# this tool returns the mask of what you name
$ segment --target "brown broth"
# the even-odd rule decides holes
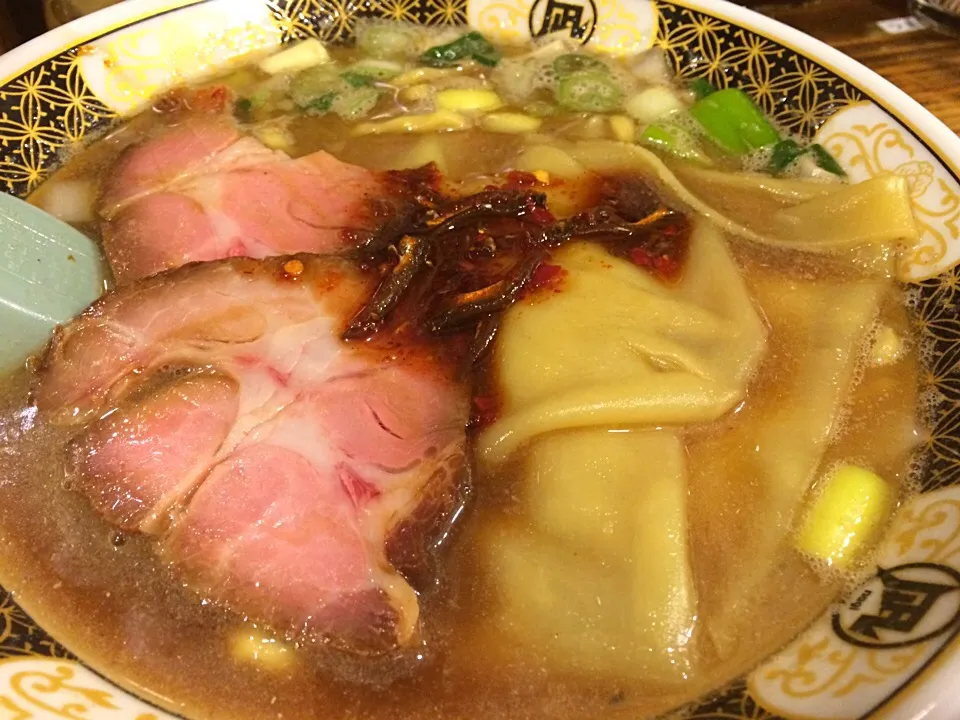
[[[430,633],[423,666],[400,669],[400,679],[388,684],[396,668],[360,669],[317,646],[298,647],[292,672],[276,674],[232,658],[230,636],[244,621],[203,605],[150,553],[149,540],[132,536],[117,546],[113,529],[92,513],[79,494],[62,487],[63,466],[56,450],[64,440],[50,428],[40,427],[16,437],[27,418],[22,410],[26,372],[6,382],[0,426],[0,530],[5,550],[0,559],[2,582],[43,626],[91,665],[122,684],[154,696],[162,705],[200,717],[221,718],[405,717],[436,718],[471,716],[525,718],[570,718],[602,715],[614,697],[639,716],[662,712],[739,674],[793,637],[829,603],[847,579],[820,575],[796,554],[786,553],[750,606],[743,609],[736,652],[721,661],[706,654],[682,695],[669,696],[639,680],[626,684],[551,673],[520,648],[484,645],[483,621],[491,604],[492,593],[472,558],[478,530],[487,519],[511,510],[510,485],[481,483],[459,537],[444,564],[443,588],[423,609]],[[889,367],[868,369],[852,394],[848,421],[826,457],[863,457],[905,492],[910,453],[889,451],[908,448],[902,431],[915,412],[916,364],[911,358]],[[709,624],[710,587],[723,579],[711,577],[711,553],[723,552],[723,537],[702,537],[696,529],[704,513],[734,512],[741,518],[751,517],[742,492],[710,482],[711,468],[718,462],[739,462],[744,448],[726,447],[727,458],[717,458],[707,435],[689,442],[692,552],[698,590],[704,602],[703,623]],[[734,423],[776,399],[778,378],[790,369],[790,347],[779,347],[776,332],[768,359],[750,388],[749,398]],[[892,292],[882,320],[906,331],[904,308]]]
[[[150,539],[134,536],[121,538],[63,483],[63,431],[37,424],[25,401],[29,375],[25,370],[5,380],[0,392],[0,581],[45,629],[98,671],[165,707],[194,717],[234,719],[381,718],[530,718],[563,720],[628,712],[635,718],[655,715],[689,701],[745,671],[792,638],[832,601],[851,576],[823,574],[789,548],[780,553],[761,588],[733,617],[735,644],[721,655],[706,640],[698,642],[695,669],[682,691],[654,687],[642,679],[605,679],[550,670],[549,664],[486,629],[495,597],[475,557],[480,529],[491,519],[514,512],[518,502],[513,481],[479,482],[472,503],[444,560],[439,590],[424,599],[427,638],[422,657],[399,666],[349,658],[314,642],[297,646],[291,669],[277,672],[233,657],[230,640],[246,621],[203,602],[153,556]],[[708,638],[718,597],[715,591],[739,570],[724,558],[735,557],[739,534],[770,520],[751,510],[756,499],[748,489],[710,482],[718,466],[747,477],[750,452],[725,439],[732,428],[760,417],[775,403],[802,347],[792,344],[789,330],[772,327],[766,358],[739,410],[712,427],[690,430],[686,436],[691,476],[689,489],[692,562],[701,603],[698,637]],[[840,459],[862,458],[904,494],[908,490],[919,369],[913,348],[905,359],[886,367],[864,367],[848,401],[846,420],[829,447],[821,469]],[[293,122],[295,155],[325,148],[346,161],[376,169],[392,167],[421,140],[414,137],[351,138],[340,120],[307,118]],[[519,139],[472,131],[436,136],[450,162],[450,176],[459,180],[500,170],[517,151]],[[124,146],[156,121],[148,115],[75,157],[56,178],[93,178]],[[789,260],[741,248],[738,259],[749,284],[796,271]],[[910,338],[911,328],[900,292],[891,284],[878,320]],[[813,264],[803,274],[816,278],[833,270]],[[543,132],[566,132],[560,119],[548,123]],[[49,186],[40,188],[33,201],[39,202]]]

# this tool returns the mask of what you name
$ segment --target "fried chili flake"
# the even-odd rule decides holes
[[[678,277],[682,268],[681,259],[665,254],[656,254],[642,247],[636,247],[629,250],[628,257],[637,266],[649,270],[662,279],[668,281],[675,281]]]
[[[494,396],[480,395],[473,397],[472,402],[473,407],[470,422],[470,426],[477,429],[487,427],[495,422],[499,409],[497,400]]]
[[[226,85],[216,85],[200,88],[176,88],[162,95],[153,105],[153,110],[162,115],[172,115],[184,112],[196,112],[212,114],[222,114],[232,102],[232,92]]]
[[[553,284],[561,278],[566,272],[561,266],[545,263],[541,263],[535,270],[526,286],[527,291],[535,290]]]

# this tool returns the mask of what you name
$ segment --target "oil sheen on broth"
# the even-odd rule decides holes
[[[63,450],[77,429],[52,423],[28,400],[35,362],[3,380],[0,420],[0,580],[45,629],[106,676],[188,716],[231,718],[602,717],[628,708],[633,717],[658,715],[703,695],[753,666],[802,631],[869,563],[869,551],[839,569],[803,554],[794,547],[795,528],[832,468],[842,463],[867,467],[883,478],[898,501],[910,492],[921,428],[918,352],[903,292],[892,278],[893,249],[911,238],[886,219],[887,235],[867,239],[823,231],[822,206],[850,191],[810,149],[777,166],[790,144],[722,147],[691,109],[712,90],[673,85],[655,56],[601,61],[551,39],[534,48],[497,50],[476,42],[454,61],[423,68],[422,52],[462,37],[371,25],[356,48],[328,48],[328,57],[281,67],[251,65],[204,86],[180,90],[79,152],[31,200],[43,207],[64,207],[61,187],[95,189],[126,148],[204,113],[233,113],[256,142],[296,158],[323,150],[350,164],[380,172],[436,163],[450,192],[465,195],[500,183],[509,169],[521,184],[535,181],[555,216],[570,217],[596,203],[598,174],[639,176],[693,223],[681,279],[659,280],[645,256],[609,254],[595,243],[554,245],[543,265],[559,269],[551,285],[521,296],[501,317],[493,349],[471,371],[472,394],[495,408],[467,434],[475,468],[469,500],[420,597],[423,644],[397,657],[346,653],[315,635],[285,637],[254,618],[205,601],[153,552],[155,538],[118,528],[97,515],[69,480]],[[97,213],[70,205],[69,219],[91,234],[100,228]],[[580,384],[597,390],[597,413],[578,410]],[[674,397],[691,386],[707,397],[693,411]],[[238,637],[267,637],[256,654],[238,651]],[[634,399],[627,410],[612,409],[606,390]],[[862,192],[901,202],[896,185]],[[761,188],[745,168],[776,174]],[[415,118],[407,132],[387,124],[401,116]],[[663,595],[687,598],[664,606]]]

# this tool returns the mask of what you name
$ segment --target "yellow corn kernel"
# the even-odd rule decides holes
[[[487,131],[499,133],[517,134],[535,132],[539,129],[543,119],[519,113],[505,112],[497,112],[484,116],[481,121],[482,127]]]
[[[248,626],[236,632],[233,637],[231,647],[233,658],[239,662],[248,662],[256,664],[267,670],[279,672],[289,670],[293,665],[295,658],[295,653],[291,647],[277,638],[271,636],[256,628]]]
[[[525,146],[542,145],[552,145],[556,143],[555,138],[549,134],[545,133],[533,132],[527,135],[524,139]]]
[[[275,125],[267,125],[254,129],[253,134],[258,140],[270,149],[288,151],[293,147],[295,141],[291,132],[283,127]]]
[[[223,82],[234,91],[238,93],[242,93],[258,82],[258,77],[249,69],[245,68],[237,71],[225,78]]]
[[[609,118],[610,128],[615,138],[621,142],[631,143],[635,141],[636,127],[635,122],[629,117],[625,115],[614,115]]]
[[[351,134],[357,136],[372,134],[401,133],[423,133],[428,132],[465,130],[471,126],[470,121],[461,114],[446,110],[439,110],[433,113],[421,115],[404,115],[382,121],[361,123],[352,128]]]
[[[474,89],[445,89],[437,92],[435,98],[436,107],[441,110],[447,110],[468,113],[480,113],[493,111],[503,107],[504,103],[497,93],[490,90]]]
[[[893,493],[888,485],[881,477],[866,469],[851,465],[841,465],[825,481],[825,485],[814,500],[799,531],[796,541],[798,549],[816,559],[824,561],[831,567],[845,567],[874,539],[879,528],[887,521],[894,505]]]
[[[263,59],[259,64],[260,69],[264,72],[271,75],[296,72],[317,65],[324,64],[330,61],[330,55],[322,43],[314,37],[303,41],[294,46]]]
[[[432,86],[426,83],[422,83],[405,87],[400,90],[397,97],[403,102],[411,103],[424,101],[432,95],[434,90]]]
[[[885,326],[878,331],[871,350],[871,363],[875,366],[883,366],[893,364],[902,357],[904,348],[902,339],[899,336],[892,328]]]
[[[421,83],[428,83],[451,77],[460,73],[460,68],[416,68],[400,74],[390,80],[389,84],[399,88],[405,87]]]
[[[596,140],[608,138],[608,125],[606,116],[596,114],[588,117],[581,122],[575,131],[578,138],[589,140]]]
[[[550,175],[547,171],[543,170],[536,170],[532,172],[532,173],[539,182],[543,184],[550,184]]]
[[[514,162],[514,169],[529,172],[546,170],[553,177],[558,177],[564,179],[571,179],[581,176],[585,171],[585,167],[568,154],[554,146],[542,144],[535,144],[524,149]]]
[[[445,148],[440,136],[436,134],[428,134],[415,141],[411,148],[402,154],[385,169],[403,169],[420,168],[433,162],[441,172],[445,174],[449,172],[449,165]]]

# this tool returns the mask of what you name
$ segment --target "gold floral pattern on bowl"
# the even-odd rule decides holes
[[[834,720],[863,716],[903,689],[921,669],[948,646],[960,627],[946,603],[947,591],[931,600],[922,617],[914,610],[909,629],[876,626],[863,594],[882,604],[886,583],[922,582],[922,572],[945,583],[960,570],[960,280],[960,186],[949,166],[928,149],[934,145],[897,120],[894,112],[832,68],[768,36],[745,20],[734,22],[717,12],[666,0],[244,0],[158,0],[152,12],[96,37],[88,37],[0,81],[0,189],[25,197],[54,170],[68,149],[106,128],[155,93],[218,62],[228,62],[246,52],[307,37],[333,41],[348,39],[359,18],[380,17],[432,25],[471,24],[501,41],[517,42],[551,32],[561,32],[603,51],[660,47],[680,78],[705,77],[717,86],[744,88],[786,131],[827,144],[856,181],[889,171],[906,176],[925,242],[904,260],[902,275],[912,282],[913,309],[930,356],[923,377],[926,393],[937,400],[932,430],[924,446],[927,462],[921,495],[901,512],[883,553],[884,568],[788,647],[746,678],[739,679],[687,712],[687,718],[824,718],[828,707]],[[151,720],[171,717],[123,692],[84,667],[4,594],[0,596],[0,682],[0,713],[19,718],[48,717]],[[895,638],[886,647],[863,647],[856,628]],[[227,8],[238,19],[225,30]],[[179,31],[189,19],[190,33],[182,39]]]

